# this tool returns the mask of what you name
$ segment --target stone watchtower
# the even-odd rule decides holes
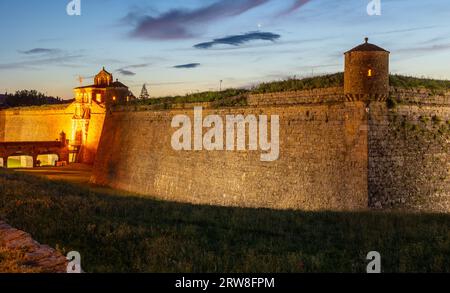
[[[356,47],[345,53],[344,93],[348,101],[362,101],[368,103],[372,101],[385,101],[389,95],[389,58],[390,52],[368,42],[368,38],[366,38],[364,43]]]

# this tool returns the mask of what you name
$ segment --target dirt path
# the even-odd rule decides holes
[[[30,169],[14,169],[14,171],[27,174],[41,176],[51,180],[60,180],[67,181],[72,183],[81,184],[88,184],[92,173],[92,166],[81,164],[71,164],[65,167],[42,167]]]

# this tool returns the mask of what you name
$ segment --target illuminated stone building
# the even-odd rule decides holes
[[[103,118],[106,111],[111,105],[127,102],[134,98],[127,86],[117,80],[113,81],[113,75],[103,68],[94,78],[94,84],[91,85],[78,87],[74,89],[75,98],[74,107],[74,115],[72,119],[72,128],[70,140],[72,148],[72,154],[71,161],[76,161],[91,162],[96,155],[90,152],[96,150],[96,146],[91,146],[90,139],[95,138],[101,134],[101,130],[90,126],[93,118],[91,114],[102,114]],[[98,125],[102,125],[103,121],[94,124]]]

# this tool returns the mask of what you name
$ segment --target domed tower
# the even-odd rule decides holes
[[[358,46],[345,53],[344,93],[349,101],[363,101],[367,103],[371,101],[385,101],[389,95],[389,58],[390,52],[375,45],[368,42],[368,38],[365,38],[365,43]]]

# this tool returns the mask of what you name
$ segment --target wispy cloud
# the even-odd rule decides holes
[[[173,39],[186,39],[198,36],[198,31],[201,27],[226,18],[240,15],[252,9],[267,3],[269,0],[221,0],[212,4],[192,10],[182,9],[174,9],[156,16],[144,15],[140,16],[138,11],[131,11],[123,20],[134,26],[130,36],[148,39],[170,40]]]
[[[23,51],[19,51],[20,53],[28,55],[46,54],[54,54],[59,53],[62,51],[58,49],[44,48],[34,48],[29,50]]]
[[[37,69],[48,66],[54,66],[75,68],[80,66],[80,62],[86,61],[86,56],[81,50],[73,52],[70,52],[58,49],[35,48],[25,51],[21,52],[25,56],[14,61],[15,62],[4,63],[0,63],[0,70],[27,69]]]
[[[283,11],[279,14],[280,16],[285,15],[291,14],[292,13],[296,11],[309,2],[311,1],[309,0],[295,0],[295,2],[289,7],[285,10]]]
[[[129,70],[123,69],[119,69],[116,71],[123,75],[128,76],[132,76],[136,75],[136,73]]]
[[[201,49],[208,49],[216,45],[222,44],[225,45],[238,46],[252,41],[261,40],[270,41],[274,42],[281,37],[280,35],[268,32],[248,32],[248,33],[237,35],[233,35],[222,38],[212,40],[214,41],[201,43],[194,45],[194,48]]]
[[[64,39],[59,37],[55,37],[53,38],[45,38],[37,39],[36,42],[41,43],[59,42],[60,42],[64,40]]]
[[[156,83],[150,83],[150,86],[158,86],[175,85],[179,85],[188,84],[191,82],[160,82]]]
[[[151,63],[142,63],[140,64],[134,64],[124,67],[127,68],[145,68],[151,65]]]
[[[131,69],[145,68],[151,65],[151,63],[142,63],[140,64],[134,64],[123,67],[116,70],[116,71],[122,75],[129,76],[135,76],[136,74],[135,72],[130,70]]]
[[[54,65],[74,67],[76,66],[72,62],[81,58],[85,56],[81,55],[67,55],[65,56],[59,56],[55,57],[43,58],[31,60],[0,64],[0,70],[11,69],[29,68],[35,66]]]
[[[173,68],[180,69],[190,69],[199,67],[202,64],[198,63],[188,63],[190,64],[185,64],[173,66]]]
[[[423,46],[413,47],[396,50],[396,53],[428,53],[442,51],[450,50],[450,43],[448,44],[440,44],[428,46]]]
[[[414,27],[406,28],[402,29],[398,29],[381,32],[373,33],[370,35],[384,35],[395,34],[411,32],[426,30],[430,30],[439,27],[439,26],[434,25],[432,26]]]

